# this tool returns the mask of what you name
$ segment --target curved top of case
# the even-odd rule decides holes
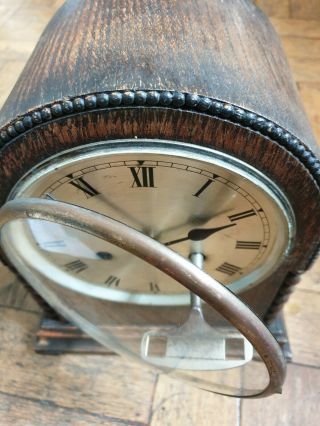
[[[278,124],[301,140],[312,149],[316,150],[316,143],[299,98],[277,35],[263,13],[248,0],[123,0],[119,1],[103,0],[68,0],[58,11],[49,23],[0,114],[0,127],[31,110],[64,98],[108,90],[171,90],[190,93],[195,93],[228,102],[254,112]]]

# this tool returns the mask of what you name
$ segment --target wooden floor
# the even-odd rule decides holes
[[[286,305],[285,312],[293,353],[293,363],[289,366],[287,379],[282,396],[271,397],[266,400],[243,401],[212,395],[150,372],[139,370],[127,361],[115,356],[88,355],[40,356],[33,352],[34,333],[37,329],[41,311],[21,286],[3,267],[0,271],[0,425],[47,425],[102,425],[205,426],[217,425],[222,426],[319,426],[320,354],[319,322],[320,316],[320,260],[311,271],[305,275],[302,283]],[[304,103],[316,136],[320,141],[320,0],[256,0],[270,17],[282,40]],[[0,105],[4,102],[31,52],[40,33],[62,0],[0,0]]]

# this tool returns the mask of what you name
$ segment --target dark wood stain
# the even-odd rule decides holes
[[[262,12],[248,0],[142,0],[69,0],[55,15],[41,37],[38,44],[1,112],[0,126],[30,109],[65,97],[107,90],[146,89],[173,90],[209,96],[244,107],[274,121],[314,148],[316,147],[311,131],[290,75],[290,71],[277,36]]]
[[[249,0],[69,0],[55,15],[41,37],[38,44],[1,112],[0,125],[13,121],[36,108],[40,109],[60,99],[113,90],[167,90],[196,93],[237,105],[262,116],[281,126],[313,150],[318,151],[292,79],[278,39],[264,15]],[[287,274],[303,271],[314,254],[320,239],[320,198],[318,186],[300,160],[278,143],[248,128],[199,112],[190,112],[178,109],[146,106],[93,110],[80,112],[45,122],[16,137],[2,149],[0,160],[0,205],[5,202],[12,188],[21,176],[41,161],[66,149],[102,140],[130,138],[145,138],[182,141],[189,143],[208,146],[235,156],[257,168],[275,182],[288,198],[293,208],[297,223],[297,233],[293,251],[277,271],[257,288],[247,291],[242,296],[259,315],[263,316],[279,291]]]

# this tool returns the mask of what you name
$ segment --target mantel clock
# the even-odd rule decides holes
[[[285,338],[281,309],[301,273],[308,269],[318,252],[320,236],[320,166],[315,142],[299,99],[277,36],[261,11],[248,0],[153,0],[112,2],[108,0],[68,0],[49,23],[1,112],[0,206],[2,258],[50,311],[58,313],[57,326],[67,327],[63,321],[68,320],[108,348],[209,390],[230,395],[263,396],[280,391],[285,376],[285,362],[279,345],[267,329]]]

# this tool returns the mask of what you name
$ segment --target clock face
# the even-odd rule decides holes
[[[265,177],[257,171],[234,158],[212,150],[173,142],[135,139],[128,141],[103,142],[67,151],[48,160],[36,167],[20,180],[11,194],[11,198],[22,197],[42,197],[78,205],[116,219],[150,236],[186,257],[194,253],[203,253],[205,271],[234,291],[240,292],[271,274],[288,253],[294,232],[294,220],[289,204],[277,188]],[[17,251],[24,261],[58,284],[94,297],[128,303],[164,305],[182,305],[190,303],[188,291],[160,271],[121,249],[88,234],[56,224],[37,220],[30,220],[8,225]]]

